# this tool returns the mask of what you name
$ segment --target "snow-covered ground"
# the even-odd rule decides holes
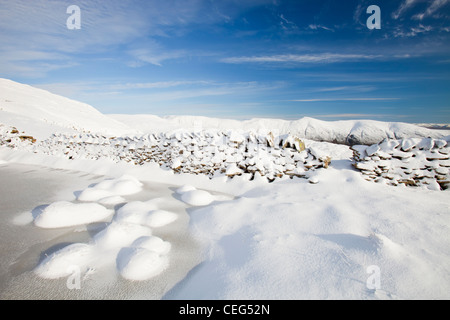
[[[85,218],[88,214],[96,211],[84,211],[78,206],[87,205],[100,207],[100,203],[76,201],[83,190],[97,189],[88,186],[100,185],[103,181],[113,181],[103,176],[89,174],[80,171],[56,169],[41,166],[9,163],[0,166],[1,194],[0,202],[2,222],[0,228],[2,239],[0,246],[2,257],[0,264],[0,299],[161,299],[166,292],[184,278],[191,268],[200,262],[201,252],[197,242],[190,234],[188,227],[189,219],[184,202],[173,201],[174,186],[160,183],[144,182],[136,194],[123,195],[122,203],[129,202],[127,206],[122,206],[122,211],[144,201],[165,211],[163,214],[153,214],[151,234],[149,235],[150,228],[125,223],[110,225],[114,216],[102,217],[91,215],[89,223],[79,220],[78,213]],[[170,253],[170,259],[164,273],[145,281],[129,281],[122,277],[117,268],[116,259],[126,241],[133,241],[135,246],[151,249],[166,257]],[[142,270],[139,264],[134,264],[134,269],[121,269],[123,275],[138,276]],[[99,201],[109,210],[115,212],[113,202]],[[79,276],[79,290],[76,278],[64,277],[57,277],[67,272],[74,276]],[[171,212],[171,217],[177,216],[169,225],[162,225],[168,221],[166,212]],[[128,261],[125,248],[121,255],[123,263]],[[137,231],[146,233],[146,236],[134,241],[138,235]],[[60,218],[50,217],[59,208]],[[55,222],[63,222],[65,227],[55,226]],[[73,255],[69,257],[67,250],[73,250]],[[81,263],[89,259],[88,267]],[[38,217],[44,217],[37,226]],[[132,232],[124,234],[127,230]]]
[[[2,233],[2,243],[15,240],[14,235],[29,231],[52,237],[36,246],[26,237],[18,250],[8,250],[8,263],[2,263],[2,298],[22,297],[79,298],[252,299],[450,299],[450,200],[446,182],[448,178],[448,137],[444,131],[432,130],[408,124],[367,121],[324,122],[312,119],[287,122],[282,120],[220,121],[216,119],[193,117],[166,117],[104,116],[89,106],[6,80],[0,80],[0,173],[10,178],[1,182],[6,197],[14,181],[11,174],[17,165],[46,167],[41,176],[45,181],[45,170],[61,170],[89,174],[95,181],[75,182],[72,190],[50,198],[35,188],[28,189],[34,200],[26,209],[14,197],[4,203],[9,218],[2,227],[15,232]],[[14,185],[17,189],[28,184],[25,178]],[[402,182],[405,174],[416,184]],[[24,247],[34,247],[24,256]],[[79,279],[79,289],[70,289]],[[27,292],[26,282],[35,294]],[[348,146],[363,143],[371,146]]]

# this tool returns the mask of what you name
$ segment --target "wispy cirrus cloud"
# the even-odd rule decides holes
[[[419,24],[419,25],[415,27],[411,27],[408,29],[404,30],[404,28],[396,28],[393,33],[393,37],[397,38],[400,37],[402,38],[407,37],[415,37],[421,34],[432,32],[433,28],[432,26]]]
[[[398,8],[393,14],[392,12],[392,17],[393,19],[397,19],[402,15],[409,9],[411,8],[419,2],[421,1],[419,0],[406,0],[402,2]]]
[[[378,59],[382,57],[381,55],[355,54],[329,53],[320,53],[316,54],[282,54],[276,55],[254,56],[230,57],[219,60],[224,63],[238,64],[245,63],[331,63],[353,61],[369,60]]]
[[[160,45],[155,45],[153,46],[148,46],[127,51],[130,57],[130,59],[127,63],[128,66],[133,67],[138,67],[142,66],[146,64],[151,64],[157,66],[162,66],[164,61],[172,60],[180,58],[186,56],[186,50],[166,50],[162,49]]]
[[[58,83],[36,84],[35,86],[56,94],[60,94],[69,97],[75,97],[82,101],[92,101],[96,102],[102,100],[107,101],[112,98],[115,101],[139,101],[148,105],[158,106],[170,101],[175,101],[179,103],[184,103],[188,100],[198,98],[206,97],[227,96],[231,97],[240,96],[251,96],[255,94],[272,92],[278,90],[285,85],[281,82],[258,82],[254,81],[242,82],[226,82],[207,80],[173,80],[171,81],[141,82],[131,82],[125,83],[115,82],[107,83],[103,81],[88,81],[69,83]]]
[[[160,66],[166,61],[184,57],[186,51],[166,48],[159,39],[174,37],[190,32],[192,26],[206,25],[226,21],[240,14],[243,10],[264,4],[268,4],[270,0],[251,0],[240,6],[233,5],[233,1],[216,2],[197,0],[169,0],[165,1],[155,0],[138,1],[108,0],[76,0],[17,0],[13,1],[0,1],[0,61],[0,73],[17,76],[44,75],[47,67],[49,71],[69,66],[82,56],[114,52],[114,59],[133,67],[143,66],[148,64]],[[69,16],[66,11],[69,6],[75,4],[81,8],[81,30],[67,30],[66,23]],[[22,52],[23,58],[28,50],[27,58],[20,59],[13,56],[15,52]],[[59,54],[62,59],[53,59],[48,53]]]
[[[431,3],[424,12],[414,15],[413,18],[419,20],[423,20],[424,18],[434,16],[437,11],[442,9],[445,6],[450,3],[450,1],[448,0],[435,0],[431,2]]]
[[[327,27],[323,25],[317,24],[310,24],[308,27],[309,30],[324,30],[332,32],[334,32],[334,29]]]
[[[200,80],[196,81],[163,81],[157,82],[135,83],[114,84],[107,86],[111,89],[116,90],[144,89],[163,89],[176,87],[183,86],[198,86],[213,85],[215,82],[204,80]]]
[[[425,11],[420,12],[413,15],[412,18],[418,20],[422,20],[427,17],[432,17],[436,12],[440,10],[447,5],[450,4],[450,0],[434,0],[430,1],[418,0],[404,0],[400,5],[396,11],[391,14],[392,18],[396,20],[402,16],[408,11],[413,8],[417,5],[425,2],[427,5]]]
[[[289,101],[296,102],[326,102],[347,101],[391,101],[400,100],[400,98],[396,98],[388,97],[385,98],[381,97],[382,98],[376,97],[378,98],[370,97],[361,98],[324,98],[304,99],[299,99],[291,100]]]
[[[318,92],[343,92],[341,91],[348,92],[357,92],[359,93],[364,92],[368,92],[376,90],[377,88],[373,86],[361,85],[357,86],[346,86],[330,87],[318,88],[313,91]]]

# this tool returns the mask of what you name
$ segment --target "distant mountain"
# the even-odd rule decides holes
[[[386,138],[420,138],[424,137],[443,138],[449,135],[449,130],[435,130],[412,124],[393,122],[384,122],[369,120],[324,121],[311,118],[304,118],[293,121],[277,119],[253,119],[244,121],[194,116],[176,116],[160,117],[153,115],[104,115],[90,105],[69,99],[31,86],[0,78],[0,124],[17,127],[17,129],[35,137],[43,139],[56,132],[85,132],[98,133],[117,136],[165,132],[183,129],[196,131],[205,129],[225,131],[232,130],[280,134],[290,133],[299,137],[317,141],[324,141],[350,145],[359,144],[375,144]]]
[[[450,124],[443,124],[425,123],[418,123],[420,124],[415,124],[421,127],[423,127],[431,129],[448,130],[450,130]]]
[[[434,130],[407,123],[393,122],[384,122],[368,120],[323,121],[307,117],[292,121],[277,119],[266,119],[236,120],[191,116],[176,116],[160,117],[153,115],[126,115],[116,114],[111,117],[145,133],[155,133],[180,129],[195,130],[204,129],[226,131],[230,130],[253,131],[266,133],[271,132],[281,134],[290,133],[299,137],[317,141],[324,141],[350,145],[361,144],[370,145],[381,141],[386,138],[420,138],[424,137],[443,138],[450,134],[447,130]]]

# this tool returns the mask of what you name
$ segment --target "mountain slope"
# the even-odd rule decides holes
[[[0,78],[0,123],[16,127],[20,130],[39,138],[43,138],[54,132],[61,131],[81,131],[100,132],[106,134],[120,135],[133,131],[122,123],[104,115],[91,106],[87,104],[72,100],[31,86]]]

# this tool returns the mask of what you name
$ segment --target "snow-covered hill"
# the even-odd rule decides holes
[[[240,130],[259,132],[266,135],[270,132],[276,135],[290,134],[310,140],[331,142],[350,145],[361,144],[370,145],[381,141],[386,138],[394,138],[398,139],[409,138],[443,138],[449,134],[448,130],[434,130],[411,124],[395,122],[384,122],[369,120],[324,121],[306,117],[292,121],[277,119],[266,119],[260,118],[242,121],[237,120],[195,116],[177,116],[159,117],[155,115],[125,115],[121,114],[107,115],[101,113],[90,105],[69,99],[31,86],[0,78],[0,123],[9,126],[13,126],[29,135],[39,139],[44,139],[56,132],[88,132],[119,136],[139,134],[168,132],[182,128],[186,130],[216,129],[221,131]]]
[[[237,120],[213,118],[194,116],[176,116],[160,117],[153,115],[128,115],[116,114],[110,116],[114,119],[122,122],[144,133],[155,133],[173,130],[180,128],[197,130],[202,129],[215,129],[224,131],[233,130],[242,130],[266,133],[291,134],[305,139],[351,145],[359,144],[370,145],[381,141],[386,138],[393,139],[416,138],[443,138],[450,133],[445,130],[434,130],[407,123],[393,122],[386,122],[367,120],[323,121],[307,117],[297,120],[291,121],[279,119],[265,119],[261,118],[241,121]]]
[[[131,132],[131,129],[118,121],[104,115],[91,106],[87,104],[72,100],[31,86],[0,78],[0,123],[5,125],[14,126],[30,135],[36,138],[45,138],[55,132],[65,132],[80,131],[101,132],[107,134],[122,135]]]

